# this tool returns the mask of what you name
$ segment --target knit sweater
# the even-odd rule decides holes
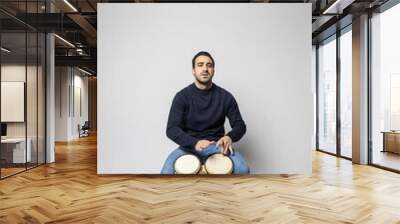
[[[194,83],[179,91],[174,97],[169,114],[166,133],[169,138],[181,147],[193,150],[197,142],[204,139],[212,141],[216,141],[225,135],[224,123],[227,116],[232,129],[230,132],[226,133],[234,142],[239,141],[246,132],[246,125],[241,116],[237,102],[231,93],[213,83],[209,89],[206,90],[198,89]]]

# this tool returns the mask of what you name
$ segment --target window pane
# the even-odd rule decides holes
[[[27,97],[26,101],[27,107],[26,106],[27,120],[26,122],[27,126],[27,142],[29,145],[31,153],[30,154],[30,158],[27,163],[27,167],[29,168],[37,166],[38,161],[38,144],[37,140],[38,124],[37,126],[38,118],[37,120],[38,114],[38,99],[38,91],[37,87],[38,81],[38,40],[38,34],[35,30],[27,29],[27,76],[26,85]],[[37,1],[31,1],[27,2],[26,11],[28,13],[37,13],[39,10],[39,6]],[[33,18],[28,19],[33,23],[38,22]]]
[[[340,66],[341,70],[340,75],[340,108],[341,112],[340,116],[341,124],[341,155],[352,158],[352,35],[351,30],[340,37]]]
[[[33,167],[37,165],[37,129],[37,95],[37,77],[38,69],[37,64],[38,60],[37,53],[37,43],[38,37],[36,32],[27,32],[27,44],[28,51],[27,60],[27,78],[26,82],[27,90],[27,97],[26,101],[27,105],[27,140],[31,151],[30,156],[30,160],[28,160],[27,167],[29,168]]]
[[[318,76],[318,92],[319,96],[318,97],[319,124],[318,137],[319,149],[332,153],[336,153],[336,41],[335,39],[323,45],[320,45],[318,49],[318,63],[319,67]]]
[[[38,61],[39,59],[38,68],[38,124],[38,163],[41,164],[45,163],[45,80],[46,82],[45,75],[45,61],[46,57],[45,48],[45,34],[39,32],[38,39],[39,37],[38,46]]]
[[[398,24],[400,24],[400,5],[397,5],[392,8],[380,14],[375,15],[372,19],[372,78],[372,144],[372,163],[387,167],[394,169],[400,170],[400,102],[400,65],[399,61],[400,43],[400,34],[398,31]]]

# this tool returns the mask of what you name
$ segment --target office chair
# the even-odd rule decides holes
[[[85,121],[84,125],[81,128],[79,124],[78,126],[79,132],[79,138],[82,137],[86,137],[90,134],[88,132],[90,128],[89,121]]]

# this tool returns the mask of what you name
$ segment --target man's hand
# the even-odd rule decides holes
[[[204,140],[200,140],[196,143],[195,148],[196,151],[201,151],[206,148],[210,145],[216,142],[214,141]]]
[[[222,154],[227,155],[229,150],[230,154],[233,154],[232,143],[232,139],[228,136],[223,136],[225,137],[220,138],[217,143],[217,147],[222,146],[221,153],[224,153]]]

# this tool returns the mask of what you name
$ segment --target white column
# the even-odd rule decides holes
[[[368,164],[368,15],[361,15],[361,16],[353,20],[352,29],[352,60],[353,64],[352,69],[352,92],[353,96],[352,105],[352,162],[360,164]]]
[[[46,35],[46,63],[47,61],[46,68],[46,163],[50,163],[55,162],[55,146],[54,142],[55,128],[55,47],[54,34],[50,33]],[[54,12],[54,7],[51,1],[46,1],[47,12]]]
[[[47,144],[46,153],[46,163],[51,163],[55,161],[55,147],[54,143],[55,125],[55,74],[54,70],[55,66],[55,55],[54,51],[55,46],[54,41],[54,34],[47,34],[46,39],[47,50],[46,54],[47,66],[47,73],[46,80],[47,84],[46,101],[47,105],[46,112],[47,117],[46,118],[46,131],[47,129],[46,136],[46,146]]]

